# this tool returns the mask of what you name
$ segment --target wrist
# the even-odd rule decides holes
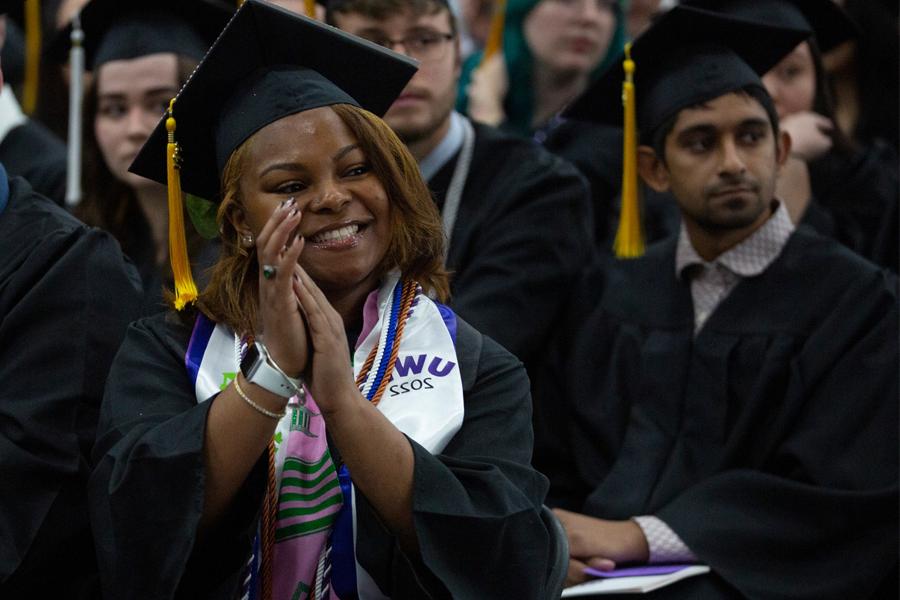
[[[344,421],[350,419],[362,409],[366,408],[370,404],[352,381],[345,385],[341,385],[339,388],[319,393],[325,399],[320,402],[318,397],[314,396],[321,412],[328,422],[337,421]]]
[[[650,553],[648,541],[641,526],[634,520],[630,519],[622,522],[623,528],[623,536],[626,548],[624,555],[628,562],[632,562],[645,563],[649,561]]]
[[[240,365],[240,371],[247,382],[262,388],[285,399],[301,392],[303,384],[302,379],[289,376],[270,355],[265,345],[258,341],[249,347]]]
[[[237,394],[243,401],[257,412],[270,418],[277,420],[285,416],[288,399],[272,392],[258,385],[248,381],[244,377],[242,373],[238,373],[234,380],[234,389]]]

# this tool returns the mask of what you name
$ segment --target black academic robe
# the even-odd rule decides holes
[[[20,176],[26,179],[37,193],[45,196],[61,206],[65,203],[67,161],[65,144],[43,125],[32,119],[28,119],[25,123],[10,130],[0,143],[0,160],[10,177]]]
[[[166,299],[166,290],[174,290],[174,280],[168,259],[163,265],[158,265],[156,257],[156,247],[150,226],[142,212],[138,209],[133,212],[128,222],[129,227],[127,240],[123,245],[123,250],[134,263],[140,276],[144,291],[144,296],[140,316],[148,316],[162,312],[171,308]],[[188,251],[193,276],[198,289],[202,290],[209,281],[209,272],[218,260],[221,250],[221,242],[219,238],[208,240],[202,238],[191,229],[192,225],[188,221]]]
[[[877,141],[848,157],[833,150],[809,165],[813,199],[804,221],[822,233],[832,237],[866,258],[897,273],[900,260],[900,174],[900,161],[895,150],[885,142]]]
[[[105,594],[112,598],[234,598],[249,551],[265,481],[265,460],[257,464],[219,530],[204,540],[196,539],[204,492],[203,442],[207,411],[216,399],[198,404],[183,362],[192,326],[170,313],[143,319],[132,326],[111,371],[95,447],[97,465],[90,482],[91,514]],[[460,320],[456,344],[465,397],[465,417],[461,428],[440,455],[432,455],[411,441],[415,458],[413,500],[414,520],[422,557],[421,562],[407,559],[360,492],[357,496],[357,557],[386,595],[393,598],[541,598],[549,554],[548,535],[538,516],[547,480],[529,466],[532,444],[528,382],[520,363],[498,345]]]
[[[574,168],[529,141],[474,122],[475,140],[472,163],[464,188],[447,258],[447,265],[451,272],[452,308],[480,331],[493,338],[523,361],[530,371],[544,351],[547,339],[557,321],[567,290],[575,283],[592,249],[591,210],[585,182]],[[441,210],[457,161],[456,156],[428,181]]]
[[[85,226],[50,201],[32,192],[23,178],[11,178],[9,204],[0,215],[0,435],[0,598],[51,598],[63,593],[70,598],[96,598],[100,589],[89,527],[85,488],[89,473],[89,459],[107,371],[129,322],[136,316],[141,293],[137,276],[110,235]]]
[[[585,177],[589,183],[594,217],[594,238],[597,251],[605,255],[612,255],[615,236],[618,227],[621,202],[623,132],[621,128],[595,123],[561,119],[549,132],[543,143],[545,148],[573,164]],[[678,234],[680,226],[680,216],[676,202],[670,195],[657,193],[640,182],[642,203],[642,225],[646,243],[650,244]]]
[[[781,255],[763,274],[741,281],[695,336],[689,283],[675,278],[675,240],[652,247],[642,259],[615,262],[593,272],[577,295],[572,324],[557,344],[558,363],[541,377],[535,396],[536,444],[535,465],[552,479],[548,503],[602,518],[621,519],[653,513],[667,523],[715,574],[682,582],[662,595],[685,598],[868,598],[896,568],[898,559],[898,316],[896,279],[832,241],[802,228],[793,233]]]

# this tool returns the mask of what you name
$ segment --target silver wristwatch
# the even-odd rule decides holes
[[[240,364],[240,369],[246,380],[284,398],[289,398],[299,393],[302,387],[302,379],[289,377],[278,367],[270,357],[266,347],[259,341],[255,341],[253,345],[249,346]]]

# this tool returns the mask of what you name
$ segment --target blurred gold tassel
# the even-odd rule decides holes
[[[644,242],[641,224],[637,175],[637,132],[634,83],[633,78],[635,64],[631,58],[631,43],[625,45],[625,59],[623,63],[625,78],[623,85],[624,125],[622,200],[619,225],[614,242],[614,250],[617,258],[635,258],[644,255]]]
[[[315,19],[316,17],[316,12],[315,10],[316,4],[315,0],[304,0],[305,11],[307,17]]]
[[[495,0],[495,4],[490,29],[483,54],[482,63],[486,61],[499,52],[502,52],[503,34],[505,24],[506,0]]]
[[[42,33],[40,0],[25,0],[25,77],[23,90],[22,107],[24,113],[30,116],[34,114],[37,106],[42,40]]]
[[[197,288],[192,276],[187,250],[182,193],[180,181],[180,160],[178,146],[175,140],[176,123],[173,111],[175,99],[170,100],[166,123],[166,128],[168,133],[167,154],[167,170],[169,225],[169,251],[175,286],[175,310],[181,310],[188,304],[193,302],[198,296]]]

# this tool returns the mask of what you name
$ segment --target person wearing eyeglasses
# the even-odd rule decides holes
[[[329,4],[326,17],[329,24],[419,60],[419,70],[385,115],[385,120],[412,152],[441,212],[445,233],[449,240],[445,266],[453,273],[451,288],[453,309],[520,358],[530,370],[539,360],[542,349],[561,307],[562,291],[574,283],[592,244],[590,227],[591,211],[586,183],[574,168],[530,142],[471,121],[453,110],[461,69],[457,21],[445,0],[337,0]]]

